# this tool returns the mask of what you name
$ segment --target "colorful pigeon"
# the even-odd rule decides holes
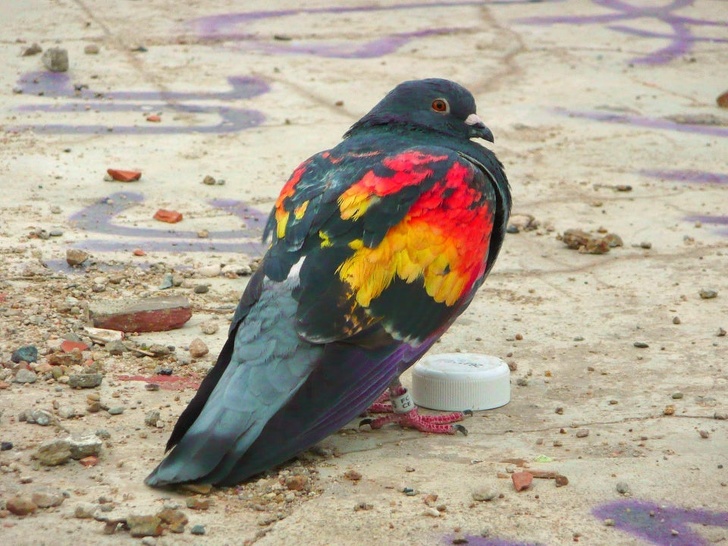
[[[374,429],[393,421],[425,431],[451,433],[464,428],[451,424],[464,414],[422,416],[397,378],[425,353],[467,307],[492,268],[502,244],[511,207],[510,190],[503,168],[492,152],[470,139],[481,138],[493,142],[493,135],[477,115],[473,95],[461,86],[441,78],[402,82],[345,134],[342,143],[305,161],[293,173],[278,197],[263,235],[273,242],[246,288],[232,321],[229,337],[216,363],[177,422],[166,448],[172,450],[146,480],[147,485],[158,486],[189,482],[231,486],[288,460],[349,423],[389,390],[394,413],[368,422]]]

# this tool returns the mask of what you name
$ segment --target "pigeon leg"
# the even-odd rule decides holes
[[[390,401],[390,393],[389,388],[369,407],[367,411],[373,413],[392,413],[394,410]]]
[[[467,436],[467,429],[461,425],[451,424],[463,420],[466,415],[472,415],[472,412],[453,412],[441,415],[421,415],[412,400],[408,392],[397,379],[390,386],[387,393],[379,398],[372,406],[369,411],[380,413],[387,411],[387,415],[374,419],[365,419],[360,422],[360,426],[367,424],[373,429],[379,429],[390,423],[396,423],[403,427],[413,428],[422,432],[441,434],[453,434],[460,432]],[[384,403],[385,395],[392,403]]]

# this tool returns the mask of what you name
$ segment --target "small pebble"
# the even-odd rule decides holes
[[[206,531],[205,526],[200,524],[195,525],[190,528],[190,533],[194,535],[205,535]]]
[[[89,254],[85,251],[80,249],[71,248],[66,250],[66,261],[68,265],[74,267],[78,266],[82,264],[89,258]]]
[[[349,480],[354,482],[358,481],[362,479],[362,474],[359,472],[355,470],[348,470],[344,473],[344,477]]]
[[[42,49],[40,45],[36,43],[31,44],[33,45],[24,48],[20,55],[24,57],[27,56],[33,56],[38,54],[42,52]]]
[[[123,406],[114,406],[116,407],[111,407],[107,410],[110,415],[119,415],[125,412],[125,407]]]
[[[308,478],[303,475],[296,474],[287,478],[285,481],[286,488],[290,491],[304,491],[308,484]]]
[[[160,412],[157,410],[150,410],[145,416],[144,422],[147,426],[156,427],[160,419]]]
[[[625,482],[618,482],[616,485],[616,491],[622,495],[626,496],[630,494],[631,492],[629,485]]]
[[[98,505],[92,503],[86,502],[77,504],[74,510],[74,517],[81,519],[89,519],[93,518],[95,513],[98,509]]]
[[[615,524],[615,520],[610,518],[604,520],[604,525],[608,527],[613,527]]]
[[[206,175],[203,180],[203,184],[208,185],[215,185],[216,183],[216,179],[213,177],[209,175]]]
[[[30,497],[23,495],[18,495],[8,498],[6,504],[6,509],[14,515],[23,516],[34,513],[39,507],[34,503]]]
[[[643,249],[650,249],[652,248],[652,244],[653,243],[644,241],[640,243],[640,247]]]
[[[649,346],[648,344],[642,341],[637,341],[632,345],[637,348],[648,348]]]
[[[99,53],[100,49],[98,45],[94,44],[87,44],[84,48],[84,53],[88,55],[94,55]]]
[[[712,289],[705,289],[705,288],[700,290],[699,294],[701,299],[712,299],[717,297],[718,293],[716,290]]]
[[[588,436],[589,436],[590,431],[587,429],[581,429],[576,432],[576,437],[579,438],[584,438]]]
[[[218,332],[220,326],[215,322],[209,321],[201,324],[200,328],[203,334],[212,335]]]
[[[212,503],[211,499],[207,498],[193,497],[188,497],[186,500],[186,506],[193,510],[208,510]]]
[[[706,439],[709,438],[710,435],[708,431],[704,430],[699,430],[698,432],[700,436],[702,439]]]
[[[441,515],[440,510],[439,512],[436,508],[430,507],[426,507],[424,511],[424,515],[431,517],[440,517]]]
[[[0,443],[0,451],[8,451],[13,449],[13,443],[9,441],[3,441],[1,442]]]
[[[190,356],[193,358],[201,358],[209,353],[209,349],[205,343],[199,338],[195,338],[190,344],[189,349]]]
[[[93,388],[99,386],[103,379],[103,375],[99,373],[84,373],[80,374],[70,374],[68,383],[71,388]]]
[[[55,47],[54,48],[50,48],[45,51],[42,56],[42,62],[47,69],[52,72],[66,72],[69,67],[69,61],[68,52],[65,48]]]
[[[37,375],[35,372],[22,368],[17,371],[17,372],[13,380],[13,382],[21,384],[35,383],[37,379]]]
[[[663,415],[668,416],[674,415],[675,411],[675,406],[673,405],[669,405],[665,407],[663,411]]]
[[[193,290],[195,294],[204,294],[209,292],[210,286],[209,284],[199,284],[195,286]]]
[[[493,500],[497,498],[499,494],[497,490],[488,488],[479,488],[472,492],[472,496],[473,500],[478,501],[483,501],[488,502]]]
[[[673,399],[682,399],[684,395],[680,392],[676,392],[671,395],[672,400]]]
[[[23,361],[29,363],[33,363],[37,362],[38,355],[38,351],[37,347],[30,345],[19,348],[12,353],[11,357],[11,361],[15,363],[19,363]]]
[[[159,287],[160,290],[163,290],[171,288],[174,286],[174,281],[173,276],[171,273],[167,273],[164,277]]]

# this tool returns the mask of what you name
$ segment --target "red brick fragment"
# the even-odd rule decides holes
[[[146,121],[151,122],[161,122],[161,116],[155,114],[151,114],[146,117]]]
[[[134,249],[132,253],[133,253],[134,256],[145,256],[146,254],[146,252],[142,249],[136,248],[138,249]]]
[[[66,353],[69,353],[75,349],[77,349],[80,351],[84,351],[89,349],[88,345],[82,342],[71,341],[69,340],[64,340],[61,344],[61,350]]]
[[[533,480],[533,475],[529,472],[522,471],[524,472],[514,472],[511,476],[515,490],[519,492],[528,488],[529,488]]]
[[[131,171],[115,169],[107,169],[107,172],[114,180],[122,182],[129,182],[136,181],[140,179],[142,174],[140,171]]]
[[[92,455],[83,458],[79,460],[79,463],[86,467],[92,467],[97,465],[99,460],[98,457]]]
[[[124,332],[143,332],[166,331],[182,327],[191,317],[192,313],[189,300],[181,295],[172,297],[155,297],[126,303],[118,300],[94,302],[89,308],[90,317],[95,327],[116,330]]]
[[[170,223],[176,223],[182,220],[183,216],[180,212],[176,211],[168,210],[164,209],[160,209],[155,213],[153,218],[159,221]]]
[[[716,101],[719,107],[724,108],[728,108],[728,91],[727,91],[718,96],[716,100]]]

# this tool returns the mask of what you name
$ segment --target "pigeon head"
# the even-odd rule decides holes
[[[428,79],[407,81],[400,84],[391,91],[367,114],[348,131],[345,136],[349,136],[360,128],[380,126],[400,126],[411,130],[432,131],[450,136],[467,139],[478,137],[493,142],[494,138],[491,132],[477,115],[475,101],[471,93],[459,84],[448,80],[432,78]]]

